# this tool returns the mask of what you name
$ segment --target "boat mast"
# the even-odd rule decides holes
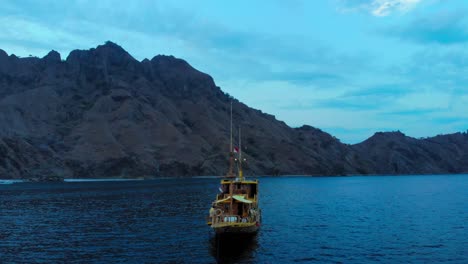
[[[233,144],[232,129],[232,100],[230,103],[230,151],[232,154],[233,150]]]
[[[233,169],[234,163],[233,143],[233,139],[232,122],[232,100],[230,103],[230,143],[229,162],[229,169],[227,177],[234,177]]]
[[[239,179],[242,180],[243,180],[242,161],[242,154],[241,137],[241,127],[239,127]]]

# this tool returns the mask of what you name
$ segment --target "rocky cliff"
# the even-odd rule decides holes
[[[19,58],[0,49],[0,178],[28,178],[48,174],[70,178],[184,176],[191,175],[220,175],[226,172],[229,131],[229,107],[232,99],[234,124],[243,128],[243,144],[248,167],[247,174],[263,175],[282,174],[332,175],[357,174],[455,173],[468,172],[468,134],[460,133],[424,139],[414,139],[398,132],[377,134],[360,144],[347,145],[321,130],[308,126],[291,128],[273,116],[251,108],[223,93],[210,76],[195,69],[182,59],[159,55],[149,60],[137,61],[121,47],[111,42],[93,49],[72,51],[64,61],[58,52],[52,51],[43,58]]]

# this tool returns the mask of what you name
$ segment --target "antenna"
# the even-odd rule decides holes
[[[242,159],[242,153],[241,138],[241,127],[239,127],[239,159],[242,160],[241,157]]]
[[[233,140],[232,125],[232,100],[230,103],[230,152],[233,152]]]
[[[239,176],[240,180],[243,180],[242,161],[242,153],[241,136],[241,128],[239,125]]]

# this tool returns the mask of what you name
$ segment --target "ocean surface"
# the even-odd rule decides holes
[[[260,177],[260,201],[263,214],[262,228],[256,236],[217,239],[206,224],[205,218],[219,186],[219,179],[204,178],[162,179],[147,181],[102,181],[51,183],[15,183],[4,181],[0,182],[0,263],[296,263],[468,263],[468,175],[441,175],[437,176],[297,177]]]

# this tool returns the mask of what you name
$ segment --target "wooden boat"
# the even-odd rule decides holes
[[[239,151],[233,152],[238,149],[233,149],[232,140],[232,102],[231,104],[231,144],[230,142],[229,168],[228,172],[221,181],[219,190],[220,190],[212,204],[207,224],[210,225],[217,234],[248,234],[258,232],[261,222],[261,211],[258,202],[258,191],[259,181],[246,179],[243,175],[242,165],[243,159],[242,160],[241,135],[239,128]],[[234,163],[237,164],[238,172],[236,176],[233,171]]]

